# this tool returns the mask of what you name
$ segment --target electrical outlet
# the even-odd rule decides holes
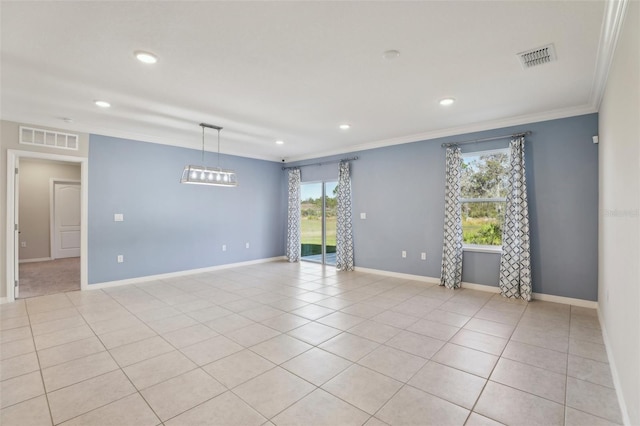
[[[227,251],[227,247],[226,245],[222,245],[222,250],[223,252]]]
[[[402,251],[402,258],[406,258],[407,257],[407,253],[406,251]]]
[[[25,248],[27,247],[27,243],[26,241],[22,241],[21,243],[21,247]]]
[[[360,213],[360,219],[366,219],[366,213],[362,212],[364,213]]]
[[[114,214],[114,221],[116,222],[120,222],[124,221],[124,219],[123,214]]]
[[[426,252],[422,252],[421,255],[421,260],[426,260]]]
[[[247,249],[251,248],[250,247],[250,243],[248,242],[246,242],[245,247]]]
[[[122,255],[118,255],[117,258],[117,263],[123,263],[124,261],[124,256]]]

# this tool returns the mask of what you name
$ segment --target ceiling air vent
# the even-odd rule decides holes
[[[553,43],[545,46],[523,52],[517,54],[523,68],[525,69],[551,62],[556,60],[556,55]]]

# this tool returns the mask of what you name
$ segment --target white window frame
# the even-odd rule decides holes
[[[463,242],[463,251],[489,253],[502,253],[502,246],[485,245],[475,244],[468,244]],[[464,162],[464,159],[470,157],[476,157],[480,155],[488,155],[500,153],[506,154],[510,162],[510,151],[508,147],[499,149],[476,151],[467,152],[460,155]],[[506,197],[500,197],[496,198],[460,198],[460,204],[466,203],[483,202],[506,202]]]

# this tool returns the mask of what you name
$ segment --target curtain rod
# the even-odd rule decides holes
[[[346,161],[354,161],[360,159],[358,158],[360,157],[356,156],[355,157],[332,161],[314,163],[301,165],[299,166],[282,167],[282,170],[293,169],[310,166],[321,166],[327,164],[331,164],[338,163]]]
[[[519,137],[529,135],[533,133],[528,130],[526,131],[513,134],[487,138],[470,140],[448,143],[444,143],[440,146],[445,147],[449,147],[467,144],[482,142],[502,139]]]

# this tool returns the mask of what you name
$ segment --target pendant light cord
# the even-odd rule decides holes
[[[220,168],[220,129],[217,130],[218,134],[218,147],[217,160],[217,164],[219,170]]]
[[[202,162],[204,165],[204,157],[205,145],[204,147],[205,139],[205,129],[206,128],[202,127]]]

